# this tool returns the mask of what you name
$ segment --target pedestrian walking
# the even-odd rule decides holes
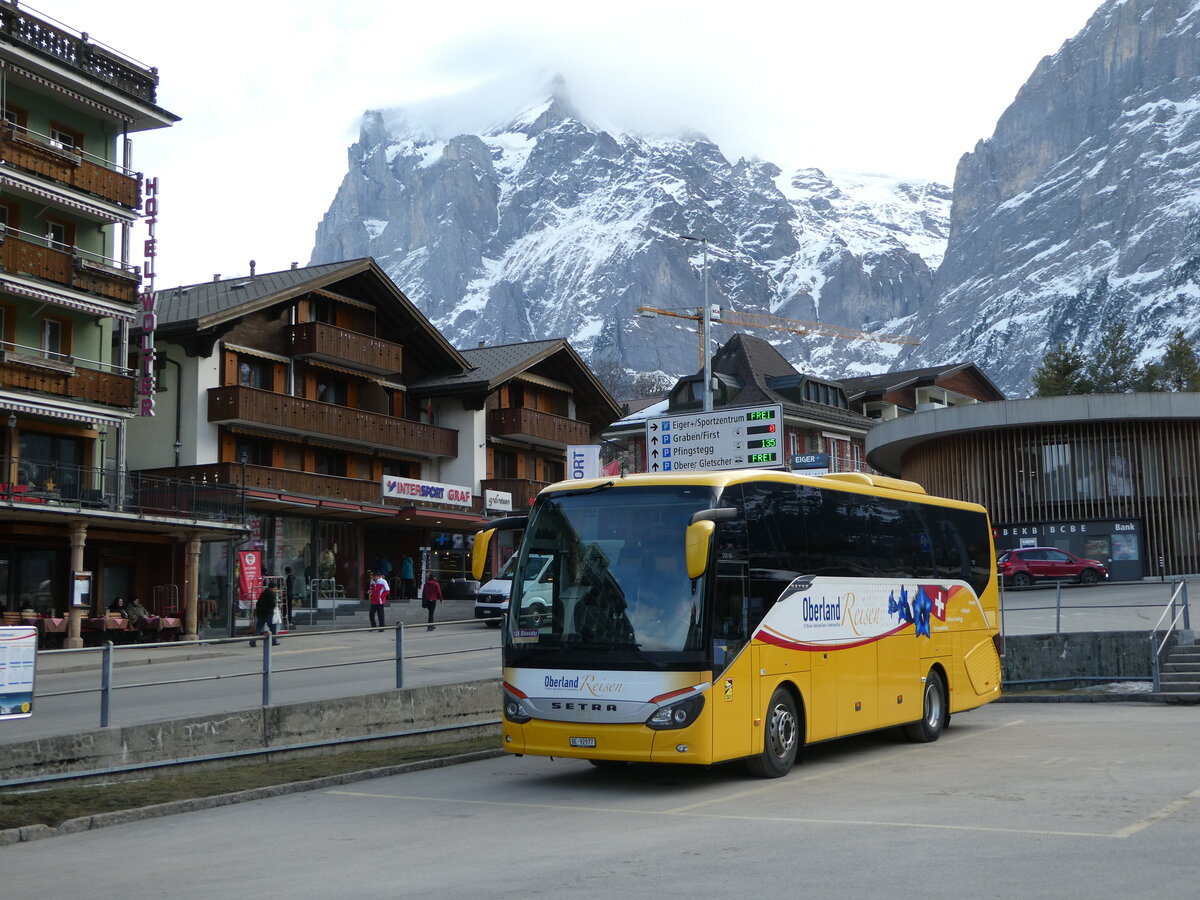
[[[254,636],[271,634],[272,645],[278,646],[279,642],[277,638],[279,623],[278,599],[275,590],[267,586],[260,594],[255,605],[255,617]],[[249,643],[250,647],[256,647],[256,639],[252,638]]]
[[[402,560],[400,573],[402,597],[405,600],[409,600],[416,596],[415,585],[414,562],[410,555],[405,555]]]
[[[443,601],[443,594],[439,583],[431,573],[421,590],[421,603],[428,611],[428,623],[427,630],[431,631],[436,628],[433,624],[435,607],[438,603]]]
[[[384,577],[378,572],[372,572],[369,590],[369,613],[371,627],[377,627],[382,631],[385,625],[384,618],[384,611],[390,592],[390,588]]]

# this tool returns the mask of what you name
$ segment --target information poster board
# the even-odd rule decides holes
[[[34,680],[37,646],[37,629],[31,626],[0,627],[0,721],[31,717],[33,710]]]
[[[90,609],[91,603],[92,573],[88,571],[77,571],[72,573],[72,591],[71,595],[72,607],[78,609]]]

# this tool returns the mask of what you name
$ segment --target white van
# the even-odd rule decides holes
[[[484,620],[489,627],[498,627],[508,611],[512,584],[512,571],[517,559],[515,552],[505,564],[496,577],[483,585],[478,593],[474,609],[475,618]],[[548,605],[551,594],[552,575],[550,571],[551,556],[531,555],[529,571],[536,572],[536,576],[526,581],[525,590],[526,595],[544,593]]]

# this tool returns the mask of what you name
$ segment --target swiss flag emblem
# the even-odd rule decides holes
[[[948,594],[944,587],[937,586],[926,586],[925,590],[931,602],[931,611],[932,615],[942,621],[946,621],[948,598]]]

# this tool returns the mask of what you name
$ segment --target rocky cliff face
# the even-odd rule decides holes
[[[901,183],[879,178],[831,178],[813,168],[786,175],[768,161],[729,161],[703,136],[651,138],[611,133],[590,126],[572,106],[560,79],[555,81],[530,105],[499,126],[463,134],[441,133],[400,110],[365,114],[359,141],[349,149],[349,171],[317,233],[312,263],[371,255],[452,341],[460,346],[564,336],[596,366],[677,375],[697,370],[698,343],[686,320],[638,318],[639,305],[693,311],[703,303],[703,248],[680,235],[709,238],[708,297],[727,308],[872,330],[917,311],[928,298],[948,231],[949,191],[942,185]],[[820,366],[828,343],[763,332],[789,345],[783,351],[800,365]],[[716,341],[730,336],[718,328]]]
[[[962,158],[955,178],[949,242],[935,281],[935,299],[906,325],[926,340],[916,357],[928,363],[974,358],[1013,396],[1023,396],[1046,349],[1061,340],[1091,347],[1106,322],[1123,319],[1143,349],[1143,362],[1157,359],[1177,324],[1195,339],[1200,322],[1195,309],[1200,292],[1200,3],[1195,0],[1109,0],[1057,54],[1042,61],[998,122],[995,133]]]

